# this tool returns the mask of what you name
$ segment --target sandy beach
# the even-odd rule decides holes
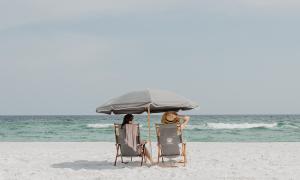
[[[55,180],[70,179],[74,180],[81,179],[91,179],[95,180],[110,179],[170,179],[296,179],[300,179],[300,143],[197,143],[188,143],[188,163],[186,167],[170,162],[165,165],[144,166],[140,167],[138,161],[141,159],[135,158],[133,163],[124,164],[118,163],[116,167],[112,166],[115,153],[114,144],[105,142],[0,142],[0,180]],[[156,154],[155,147],[152,154]],[[178,167],[170,167],[171,165]]]

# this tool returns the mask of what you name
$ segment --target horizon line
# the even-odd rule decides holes
[[[100,114],[4,114],[0,114],[0,116],[114,116],[125,115],[123,114],[110,114],[112,115],[107,114],[103,114],[99,113]],[[197,116],[229,116],[250,115],[271,115],[300,115],[300,113],[256,113],[244,113],[246,114],[238,113],[232,113],[208,114],[190,114],[186,113],[186,115]],[[159,113],[153,113],[150,115],[162,115]],[[148,115],[143,113],[141,114],[133,114],[136,115]]]

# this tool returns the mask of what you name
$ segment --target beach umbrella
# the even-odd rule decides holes
[[[148,112],[148,138],[151,147],[150,134],[150,113],[157,113],[169,111],[190,110],[199,106],[196,103],[188,99],[173,92],[162,90],[147,89],[145,90],[137,91],[133,91],[112,99],[102,105],[96,109],[96,113],[115,114],[140,114],[144,112]]]
[[[169,91],[161,90],[146,89],[146,90],[137,91],[133,91],[125,94],[116,98],[110,100],[96,109],[96,112],[100,113],[111,114],[140,114],[144,112],[156,113],[169,111],[190,110],[199,106],[196,103],[186,98],[175,93]]]

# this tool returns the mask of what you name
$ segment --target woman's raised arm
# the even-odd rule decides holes
[[[184,129],[188,123],[190,119],[190,117],[189,116],[185,116],[181,119],[183,119],[183,123],[181,125],[181,129]]]

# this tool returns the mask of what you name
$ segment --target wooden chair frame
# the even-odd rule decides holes
[[[186,144],[187,143],[183,142],[183,135],[182,130],[180,124],[177,124],[177,132],[180,136],[180,140],[182,145],[180,156],[182,157],[182,162],[184,167],[185,167],[187,162],[186,153]],[[160,124],[155,124],[157,137],[158,156],[158,164],[160,161],[160,157],[163,164],[164,162],[164,157],[168,157],[169,156],[163,155],[162,154],[162,148],[160,142],[160,134],[159,125],[162,125]]]
[[[124,163],[123,158],[124,157],[121,152],[121,144],[119,142],[119,131],[121,124],[116,124],[115,122],[114,127],[115,133],[116,145],[115,143],[116,149],[116,154],[115,159],[114,166],[116,166],[118,157],[121,157],[121,162]],[[131,157],[131,161],[132,161],[132,157],[141,157],[141,166],[143,165],[144,159],[146,162],[145,153],[145,147],[146,143],[144,144],[137,144],[137,146],[141,146],[141,152],[136,156],[128,156]],[[135,124],[138,126],[138,138],[139,143],[141,142],[140,135],[140,131],[139,124]]]

